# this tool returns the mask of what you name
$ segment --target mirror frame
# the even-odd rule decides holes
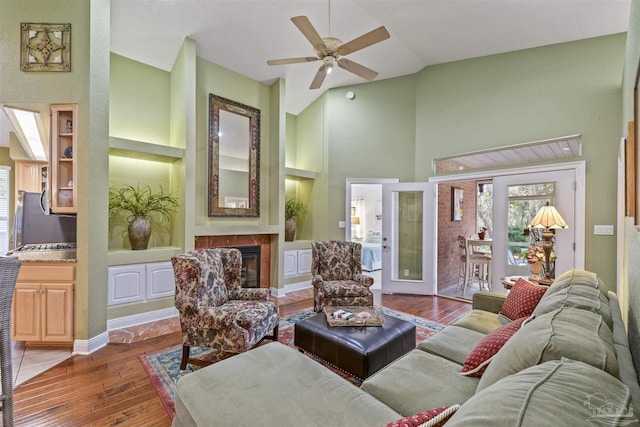
[[[209,98],[209,138],[208,151],[209,165],[208,188],[209,203],[208,216],[213,217],[260,217],[260,110],[210,93]],[[220,109],[244,116],[249,118],[250,147],[249,152],[249,177],[248,187],[249,208],[232,208],[220,206],[219,179],[220,175],[219,164],[219,149]]]

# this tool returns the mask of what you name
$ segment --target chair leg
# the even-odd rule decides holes
[[[279,335],[279,324],[275,324],[277,325],[274,327],[272,335],[269,335],[264,338],[270,339],[273,341],[278,341]]]
[[[190,346],[188,345],[183,345],[182,353],[182,357],[180,367],[181,371],[182,370],[186,369],[187,364],[189,360]]]

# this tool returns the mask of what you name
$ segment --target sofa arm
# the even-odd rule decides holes
[[[475,309],[482,310],[498,314],[502,308],[507,295],[498,293],[479,291],[481,292],[476,292],[473,296],[472,308]]]

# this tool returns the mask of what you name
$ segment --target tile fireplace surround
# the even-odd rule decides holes
[[[214,236],[195,236],[195,249],[209,248],[232,247],[253,246],[260,245],[260,288],[270,288],[270,276],[271,251],[270,249],[272,236],[268,234],[252,234],[250,235],[236,235]]]

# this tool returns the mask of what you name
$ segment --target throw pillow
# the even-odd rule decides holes
[[[540,300],[547,290],[547,286],[533,285],[520,277],[511,289],[507,297],[499,314],[505,316],[511,320],[519,319],[521,317],[526,317],[530,316]]]
[[[460,374],[467,376],[480,377],[484,372],[488,364],[490,363],[494,356],[519,328],[527,318],[523,317],[506,324],[495,330],[484,337],[475,347],[466,359]]]
[[[456,404],[456,405],[447,406],[435,409],[424,411],[414,415],[408,416],[385,425],[385,427],[438,427],[443,426],[450,417],[454,414],[456,410],[460,408],[460,405]]]

